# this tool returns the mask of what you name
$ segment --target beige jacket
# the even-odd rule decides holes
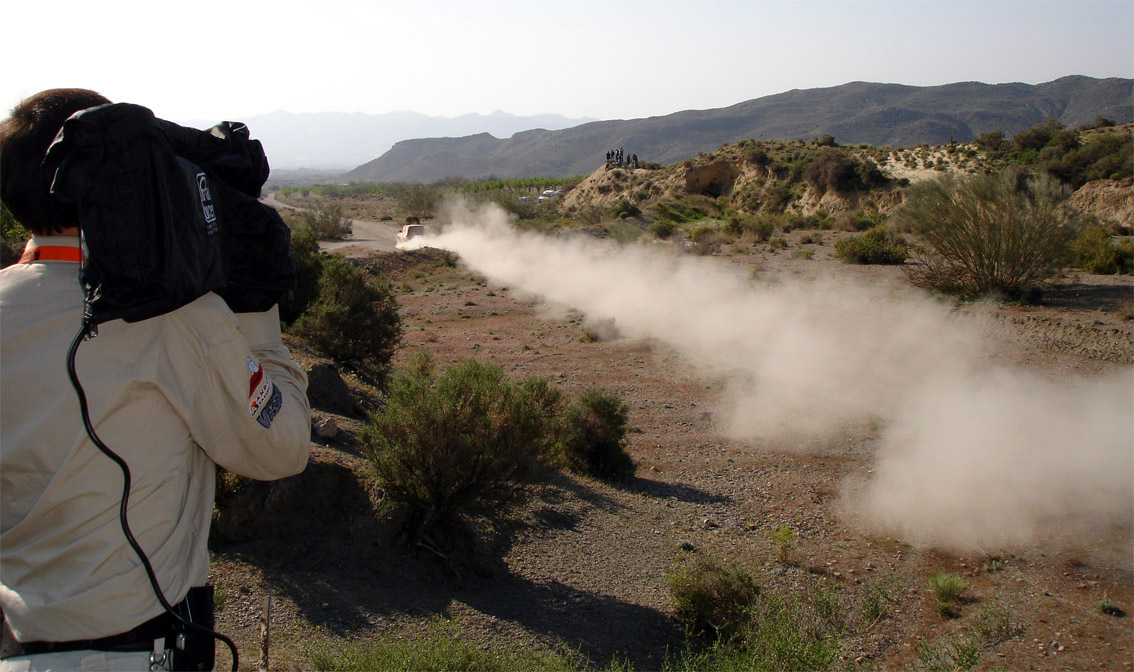
[[[215,463],[234,473],[265,481],[302,472],[309,454],[310,411],[306,395],[306,377],[281,343],[277,311],[236,316],[216,294],[209,294],[172,313],[132,324],[117,320],[99,325],[98,336],[77,348],[77,373],[88,400],[91,419],[100,438],[126,461],[133,475],[128,517],[132,532],[147,554],[171,605],[183,599],[189,587],[206,583],[209,565],[207,543],[214,498]],[[83,429],[77,397],[66,372],[66,353],[81,324],[82,294],[77,277],[78,264],[65,261],[36,261],[0,269],[0,605],[17,639],[63,641],[118,635],[162,612],[143,569],[120,529],[118,510],[124,481],[119,467],[96,449]],[[39,237],[28,244],[78,247],[77,237]]]

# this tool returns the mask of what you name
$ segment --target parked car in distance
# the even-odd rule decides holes
[[[559,190],[553,190],[549,189],[542,192],[540,196],[537,198],[537,202],[542,202],[552,200],[560,195],[561,191]]]

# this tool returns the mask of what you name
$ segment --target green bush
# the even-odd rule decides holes
[[[967,586],[967,582],[957,574],[939,573],[932,576],[928,582],[930,588],[940,602],[952,604],[958,599]]]
[[[758,242],[767,242],[775,232],[778,220],[774,217],[769,215],[750,215],[748,216],[731,216],[725,226],[727,232],[737,235],[752,234]]]
[[[387,495],[401,506],[408,542],[475,563],[473,515],[498,515],[502,507],[526,497],[529,485],[543,480],[548,472],[544,456],[550,448],[552,424],[559,408],[561,396],[545,379],[531,378],[513,382],[496,366],[470,359],[459,362],[438,376],[430,356],[423,353],[411,368],[396,373],[391,380],[384,408],[373,414],[361,434],[361,442]]]
[[[1134,135],[1127,133],[1108,133],[1100,135],[1081,146],[1077,143],[1069,148],[1060,147],[1050,152],[1045,151],[1040,165],[1048,173],[1076,189],[1093,180],[1129,178],[1134,174]]]
[[[979,134],[974,141],[978,148],[987,152],[996,152],[1004,150],[1007,146],[1007,141],[1004,132],[1000,130],[996,130]]]
[[[816,192],[823,193],[829,190],[844,194],[862,190],[867,190],[885,184],[885,178],[876,164],[871,160],[859,161],[841,148],[823,147],[814,157],[803,176]]]
[[[782,563],[788,563],[791,557],[791,552],[797,538],[795,531],[790,526],[784,525],[779,525],[769,533],[777,547],[777,560]]]
[[[760,593],[760,587],[748,571],[741,567],[710,558],[700,558],[690,564],[683,564],[666,576],[676,617],[684,625],[691,636],[727,637],[737,633],[747,625],[750,610]]]
[[[30,237],[29,233],[18,223],[4,204],[0,202],[0,233],[2,237],[0,241],[0,267],[5,267],[18,261],[24,250],[26,242]]]
[[[1063,124],[1053,118],[1019,133],[1013,137],[1012,142],[1013,149],[1018,152],[1029,150],[1040,151],[1052,146],[1059,146],[1069,149],[1077,144],[1077,134],[1073,131],[1065,130]]]
[[[845,263],[860,264],[899,265],[905,263],[909,250],[909,245],[901,236],[889,231],[885,226],[876,226],[863,234],[838,241],[835,247],[836,256]]]
[[[783,213],[786,208],[795,200],[796,195],[792,190],[791,184],[785,181],[776,181],[766,188],[763,194],[766,209],[770,212],[775,213]]]
[[[557,462],[571,471],[604,480],[622,482],[634,476],[636,465],[626,450],[626,438],[629,408],[619,396],[597,388],[591,388],[564,409],[559,418],[554,453]]]
[[[654,218],[659,221],[665,221],[677,224],[692,222],[707,218],[709,214],[709,203],[704,199],[690,197],[677,201],[670,200],[657,202],[652,208]]]
[[[962,178],[947,176],[910,187],[906,204],[895,213],[896,221],[922,238],[926,251],[917,255],[918,264],[909,270],[911,280],[917,284],[964,297],[1000,292],[1010,297],[1020,297],[1055,274],[1067,258],[1069,243],[1077,237],[1079,226],[1076,214],[1064,204],[1070,190],[1049,175],[1033,176],[1017,171],[1006,171],[996,174],[981,174]]]
[[[1121,244],[1115,244],[1108,230],[1098,225],[1087,228],[1071,245],[1072,261],[1073,265],[1090,273],[1101,274],[1129,273],[1134,271],[1134,243],[1128,241]]]
[[[280,301],[279,309],[281,321],[284,325],[290,325],[313,304],[319,294],[319,285],[322,272],[322,255],[314,231],[307,227],[302,227],[291,232],[291,251],[296,269],[296,288],[286,297]]]
[[[621,199],[611,207],[610,213],[613,218],[638,217],[642,211],[632,202],[628,198]]]
[[[421,217],[431,217],[444,192],[438,187],[433,185],[413,184],[399,185],[396,197],[400,209],[410,215]]]
[[[326,255],[323,259],[317,301],[293,323],[291,331],[328,356],[381,384],[388,373],[390,361],[401,340],[402,326],[393,288],[387,280],[381,277],[369,278],[363,270],[341,255]]]
[[[664,669],[687,671],[705,670],[732,671],[819,670],[833,669],[842,651],[842,641],[846,628],[843,610],[833,591],[820,585],[813,585],[801,595],[764,591],[736,616],[742,620],[730,631],[732,636],[719,638],[700,651],[689,648],[675,660],[670,659]]]
[[[337,240],[347,237],[352,231],[352,221],[343,214],[342,206],[334,203],[326,206],[302,210],[300,214],[301,220],[304,226],[312,231],[317,240]]]
[[[658,220],[651,225],[650,230],[657,238],[666,239],[672,236],[676,230],[676,224],[671,221],[665,220]]]

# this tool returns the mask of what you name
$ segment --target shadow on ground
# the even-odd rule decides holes
[[[331,635],[344,636],[370,630],[391,632],[392,624],[409,618],[452,617],[470,609],[489,618],[495,629],[520,629],[551,646],[561,643],[585,655],[597,668],[625,658],[639,669],[659,669],[666,649],[676,650],[683,640],[682,628],[662,611],[567,585],[557,580],[535,581],[510,573],[503,560],[519,534],[574,528],[589,507],[614,512],[622,506],[605,494],[569,477],[557,476],[536,494],[524,522],[503,523],[487,547],[487,566],[478,572],[456,569],[427,550],[413,550],[392,541],[391,520],[361,513],[344,522],[343,509],[358,505],[365,496],[361,483],[350,482],[351,470],[323,464],[296,478],[256,486],[240,500],[258,511],[286,512],[287,524],[257,522],[247,515],[238,517],[241,529],[257,529],[270,536],[213,542],[216,555],[258,566],[274,593],[294,603],[301,617]],[[672,496],[703,501],[706,495],[695,489],[643,481],[637,485],[655,496]],[[331,516],[321,527],[318,521],[300,521],[305,510],[316,518]],[[230,529],[236,528],[233,512],[223,513]],[[318,498],[310,498],[310,492],[328,493]]]

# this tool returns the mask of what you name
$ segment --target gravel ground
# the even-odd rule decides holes
[[[864,527],[842,507],[843,495],[871,474],[878,448],[878,428],[868,424],[850,426],[833,438],[741,441],[726,437],[717,408],[725,392],[723,380],[706,375],[659,341],[624,338],[588,342],[586,316],[564,308],[551,308],[508,287],[494,285],[466,269],[447,267],[431,255],[373,254],[362,245],[337,250],[388,272],[400,290],[407,337],[399,364],[426,347],[441,365],[467,357],[491,361],[513,377],[546,376],[567,393],[598,385],[621,395],[631,408],[629,450],[639,464],[637,477],[620,487],[564,474],[553,479],[491,540],[496,559],[487,575],[450,571],[436,557],[391,544],[387,521],[364,502],[380,505],[354,441],[361,414],[316,413],[339,423],[339,436],[315,442],[309,479],[291,501],[289,524],[262,538],[215,545],[212,577],[224,596],[217,624],[239,644],[244,668],[254,667],[259,649],[259,614],[264,597],[272,598],[272,669],[310,669],[312,648],[370,641],[379,636],[411,637],[435,617],[456,619],[462,637],[486,646],[575,648],[597,666],[623,656],[640,669],[658,669],[666,653],[682,645],[682,629],[673,619],[665,575],[692,556],[715,556],[749,567],[767,589],[797,591],[817,581],[834,588],[851,622],[837,667],[844,669],[908,669],[918,667],[917,646],[957,641],[988,605],[1007,605],[1024,633],[983,651],[980,668],[1118,670],[1134,667],[1134,630],[1129,619],[1102,614],[1095,606],[1104,598],[1126,610],[1134,606],[1133,511],[1120,512],[1108,527],[1054,527],[1026,546],[966,553],[916,546]],[[1063,277],[1040,306],[977,305],[958,308],[991,320],[990,356],[1053,377],[1127,372],[1134,361],[1134,288],[1129,277],[1075,276]],[[834,273],[881,285],[903,283],[900,269],[844,266],[832,259],[836,234],[823,233],[827,239],[810,261],[783,252],[725,253],[718,262],[758,268],[762,277]],[[942,620],[925,581],[937,572],[957,572],[969,581],[960,619]],[[861,622],[862,605],[872,589],[882,589],[893,600],[886,616],[871,623]],[[799,536],[788,562],[781,562],[770,532],[785,524]],[[301,344],[291,343],[295,355],[309,367],[319,360]],[[324,500],[315,519],[304,513],[313,500]],[[363,394],[360,408],[374,403]]]

